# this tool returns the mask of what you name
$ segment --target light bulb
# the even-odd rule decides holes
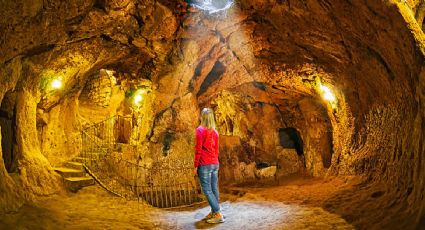
[[[326,100],[330,102],[334,102],[336,98],[335,97],[334,95],[328,87],[326,86],[321,85],[320,88],[322,92],[322,97]]]
[[[139,104],[142,100],[143,99],[142,95],[139,94],[134,97],[134,102],[135,104]]]
[[[62,81],[58,79],[56,79],[52,81],[51,86],[52,89],[58,89],[62,88]]]

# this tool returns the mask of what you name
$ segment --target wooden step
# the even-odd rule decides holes
[[[56,167],[58,168],[54,168],[54,170],[65,178],[72,177],[84,177],[86,176],[86,172],[83,170],[79,170],[70,168],[60,167]]]
[[[66,168],[76,169],[79,170],[84,171],[83,163],[82,162],[78,162],[68,161],[70,162],[66,162],[65,165]]]
[[[91,177],[85,176],[87,177],[72,177],[64,178],[64,183],[65,185],[70,191],[75,192],[84,187],[94,185],[95,183],[94,179]]]

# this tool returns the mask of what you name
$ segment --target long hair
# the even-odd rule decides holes
[[[215,121],[214,114],[213,110],[210,108],[203,108],[201,112],[201,125],[209,129],[216,129],[216,125]]]

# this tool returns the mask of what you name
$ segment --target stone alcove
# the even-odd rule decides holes
[[[6,170],[10,173],[14,171],[13,167],[15,159],[14,154],[14,142],[15,144],[14,137],[14,120],[13,105],[13,101],[12,92],[7,92],[3,101],[0,101],[1,106],[0,107],[0,117],[1,137],[1,141],[2,155]]]

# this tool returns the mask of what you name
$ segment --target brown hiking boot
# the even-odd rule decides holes
[[[206,222],[212,224],[223,223],[224,221],[224,219],[221,213],[213,213],[213,216],[209,219],[206,220]]]
[[[202,220],[205,221],[213,217],[213,212],[211,211],[208,215],[203,218]]]

